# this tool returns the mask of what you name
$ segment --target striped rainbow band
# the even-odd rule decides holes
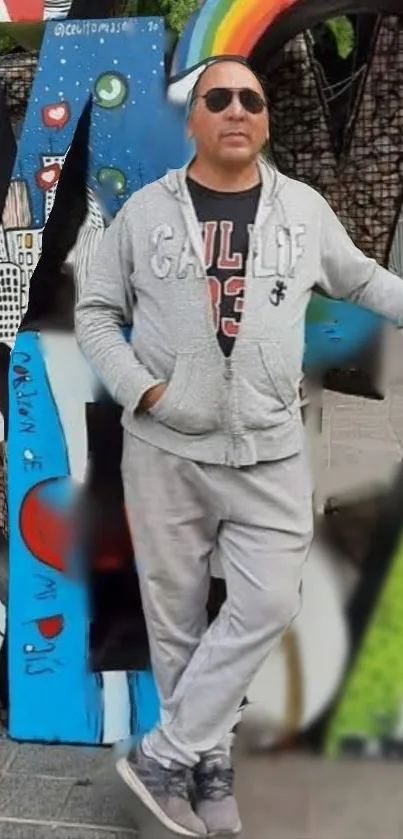
[[[204,4],[190,19],[181,38],[174,62],[173,75],[179,75],[196,66],[210,57],[227,54],[248,57],[264,33],[277,17],[296,4],[299,0],[205,0]]]

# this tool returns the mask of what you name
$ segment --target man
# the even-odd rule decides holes
[[[150,642],[152,664],[161,700],[161,724],[117,764],[119,773],[133,792],[166,827],[181,835],[236,833],[240,830],[228,741],[238,707],[269,651],[299,611],[302,572],[312,537],[312,496],[298,396],[304,341],[304,316],[313,285],[318,284],[330,295],[355,300],[395,320],[403,317],[403,283],[357,250],[325,200],[311,188],[279,174],[259,155],[269,136],[268,110],[262,85],[244,61],[219,59],[202,72],[191,98],[187,128],[197,150],[188,168],[173,172],[132,196],[108,230],[98,252],[76,314],[78,341],[117,402],[123,406],[124,446],[122,469],[125,495]],[[207,630],[206,607],[211,562],[217,557],[225,572],[228,597],[216,621]],[[133,323],[132,345],[124,341],[121,326]]]

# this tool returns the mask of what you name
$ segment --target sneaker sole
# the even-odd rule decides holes
[[[230,830],[225,830],[210,832],[208,834],[208,839],[213,839],[213,837],[222,837],[235,836],[239,835],[242,831],[242,825],[240,822],[237,827]]]
[[[125,784],[130,789],[153,816],[169,831],[174,834],[186,837],[197,837],[197,839],[206,839],[206,834],[197,833],[187,829],[174,821],[165,813],[129,764],[126,758],[120,758],[116,764],[116,769],[120,777]]]

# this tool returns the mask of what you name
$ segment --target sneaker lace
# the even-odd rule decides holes
[[[185,800],[189,800],[189,786],[188,771],[181,768],[176,769],[171,768],[164,771],[164,787],[167,795],[177,797]]]
[[[233,794],[234,769],[230,768],[218,768],[204,772],[200,772],[197,777],[197,781],[198,795],[204,800],[208,799],[213,800],[220,800]]]

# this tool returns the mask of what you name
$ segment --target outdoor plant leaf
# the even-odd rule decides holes
[[[335,40],[337,51],[340,58],[347,59],[354,49],[355,39],[354,27],[348,17],[343,16],[332,18],[327,20],[324,25],[332,34]]]
[[[182,32],[189,18],[198,7],[198,0],[160,0],[161,9],[163,14],[166,18],[169,28],[178,34]]]

